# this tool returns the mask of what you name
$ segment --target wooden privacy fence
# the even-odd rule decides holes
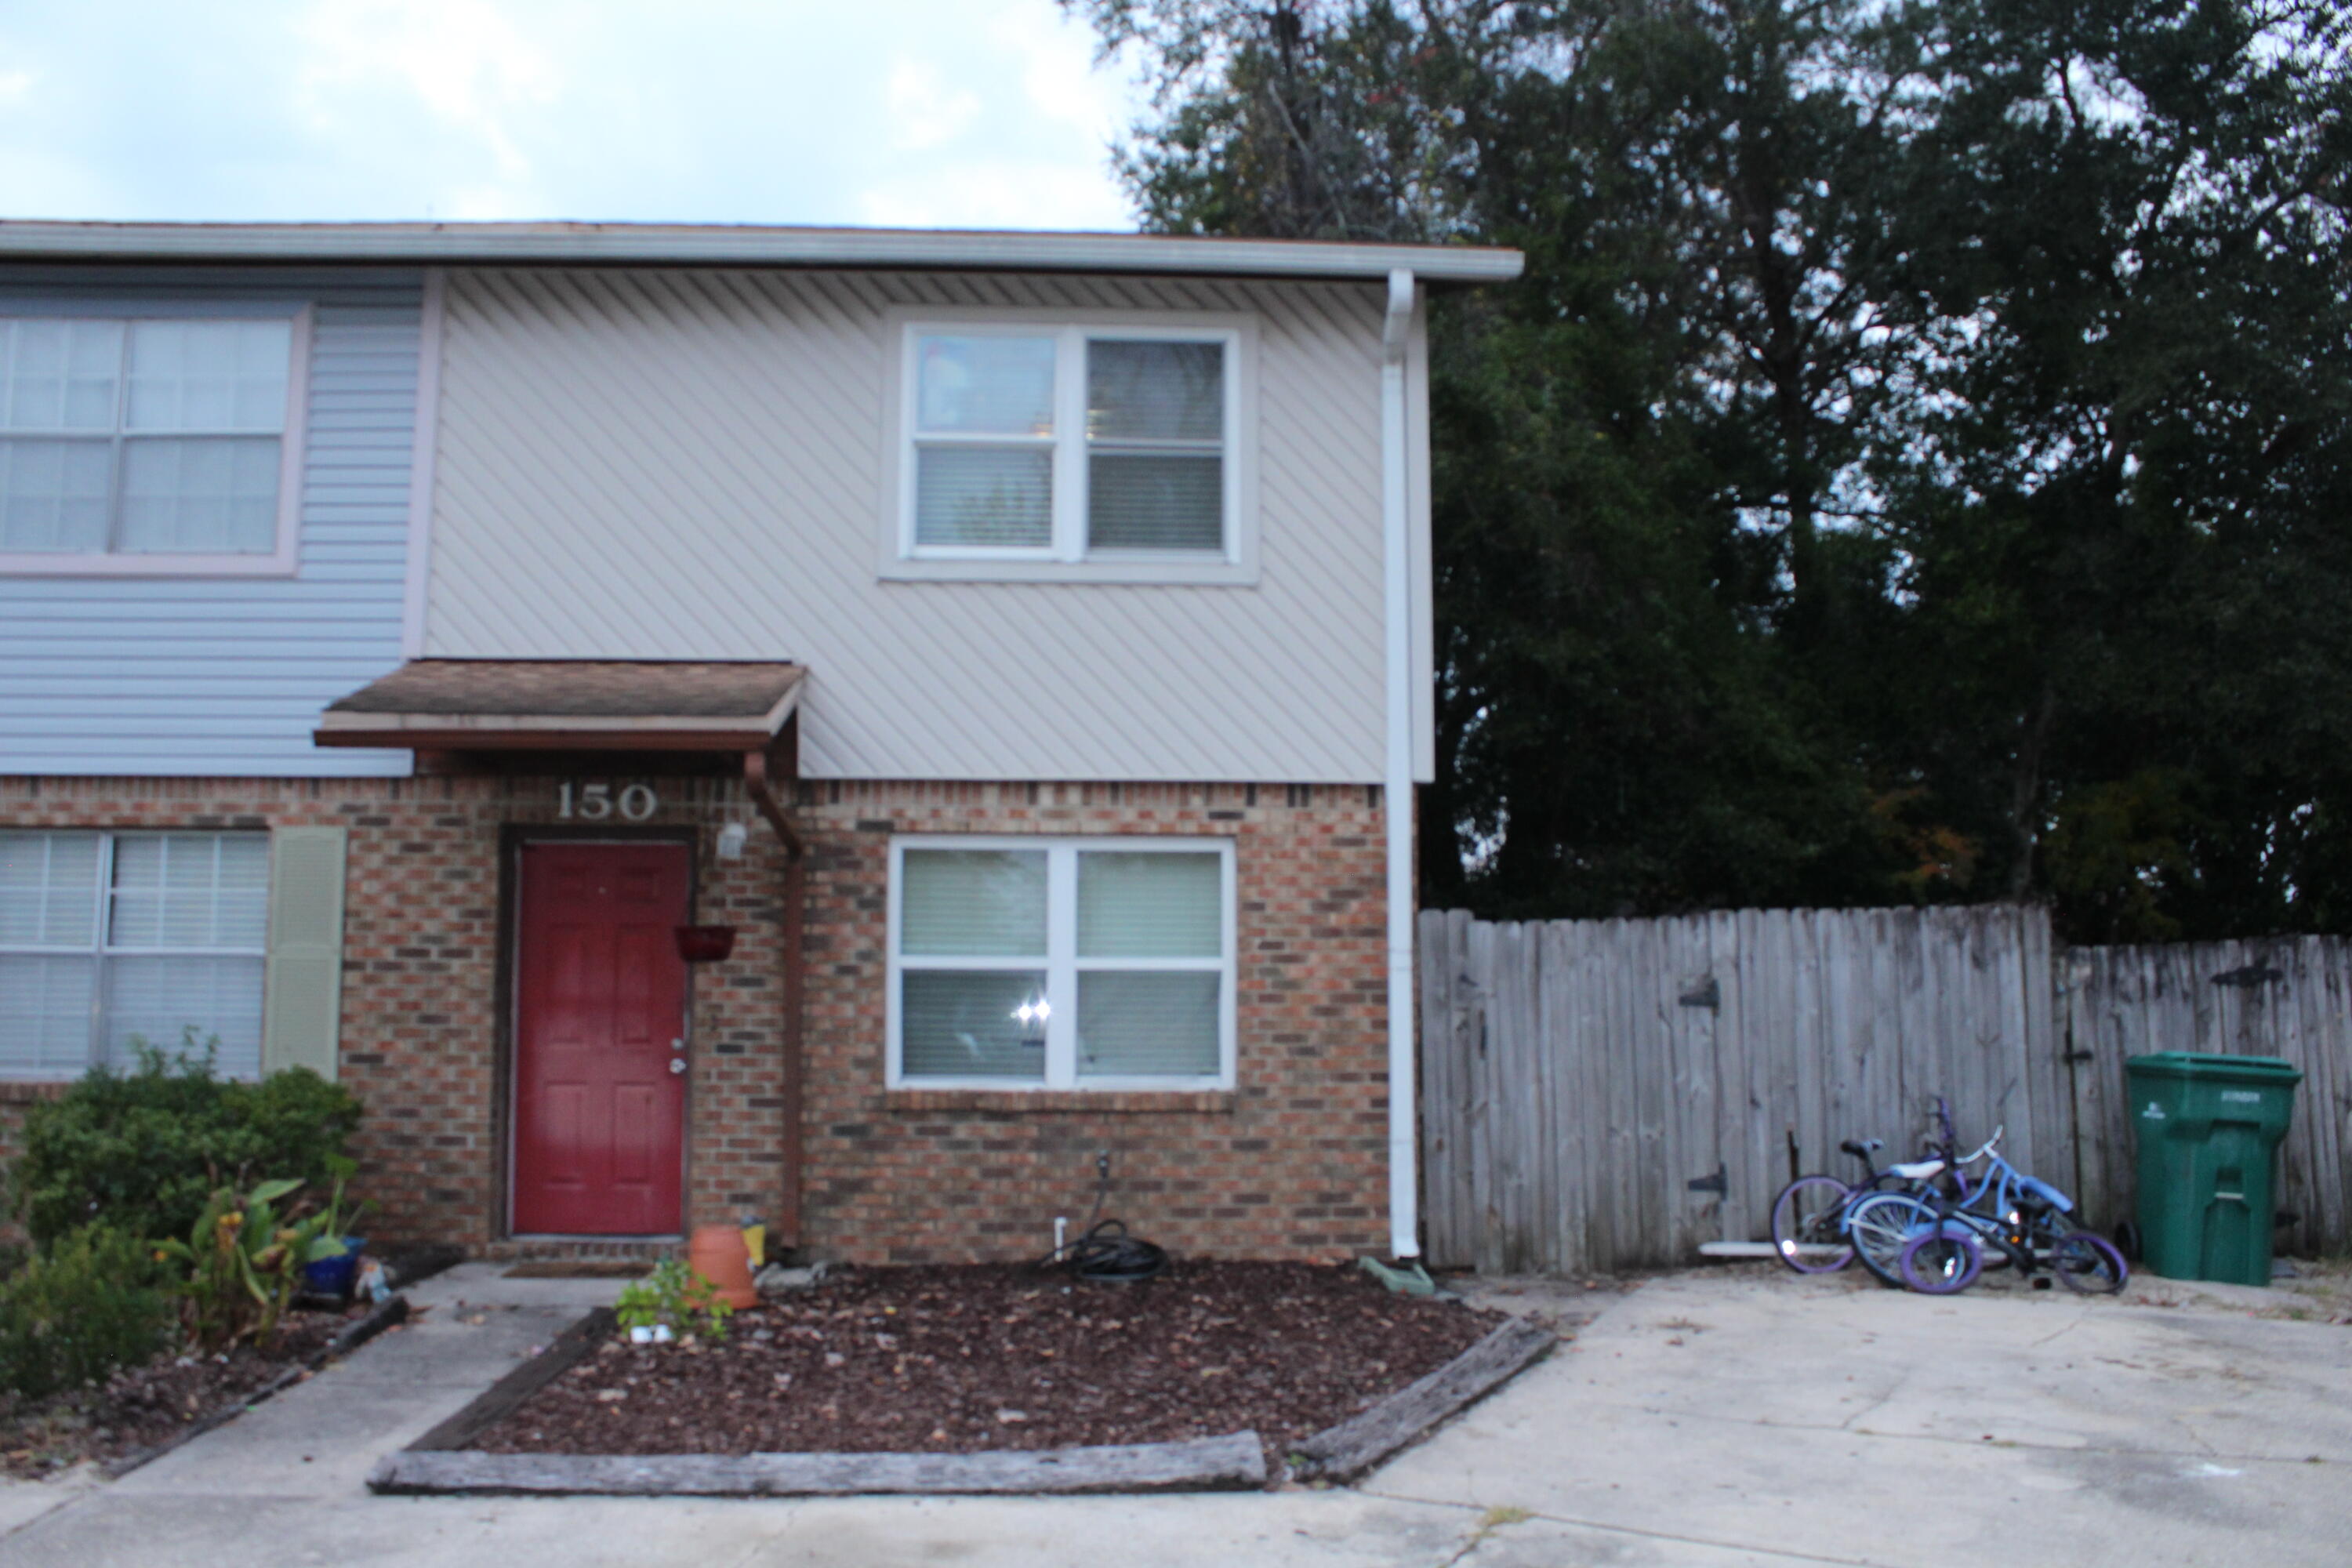
[[[2082,948],[2066,952],[2061,982],[2075,1108],[2073,1178],[2091,1214],[2129,1215],[2134,1199],[2134,1141],[2123,1061],[2130,1055],[2175,1050],[2282,1058],[2303,1071],[2293,1121],[2282,1148],[2276,1204],[2294,1219],[2276,1233],[2280,1248],[2307,1255],[2352,1251],[2352,942],[2339,938],[2300,937],[2206,944]],[[2053,1180],[2065,1181],[2065,1167],[2053,1165]]]
[[[2307,1074],[2284,1162],[2282,1204],[2301,1216],[2286,1239],[2312,1250],[2352,1247],[2345,1125],[2352,1106],[2352,945],[2336,939],[2054,952],[2046,910],[2025,905],[1962,909],[1730,911],[1676,920],[1488,923],[1452,910],[1420,916],[1421,1079],[1427,1252],[1433,1265],[1494,1271],[1581,1272],[1682,1261],[1703,1241],[1763,1238],[1772,1195],[1795,1172],[1858,1170],[1837,1146],[1846,1137],[1882,1136],[1894,1154],[1917,1149],[1934,1095],[1948,1097],[1966,1141],[2005,1124],[2004,1151],[2016,1164],[2073,1189],[2099,1223],[2129,1215],[2133,1187],[2122,1058],[2157,1048],[2285,1056]]]

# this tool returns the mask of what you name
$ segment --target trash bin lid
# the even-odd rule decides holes
[[[2290,1088],[2300,1082],[2304,1075],[2299,1068],[2280,1058],[2189,1052],[2161,1052],[2128,1057],[2124,1063],[2128,1075],[2166,1079],[2237,1081]]]

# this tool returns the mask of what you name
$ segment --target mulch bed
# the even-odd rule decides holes
[[[1444,1364],[1491,1331],[1501,1317],[1456,1303],[1394,1295],[1353,1267],[1179,1261],[1160,1278],[1136,1285],[1082,1284],[1024,1266],[893,1268],[835,1272],[819,1288],[737,1313],[725,1342],[638,1347],[617,1336],[473,1440],[489,1452],[603,1455],[799,1453],[955,1453],[1171,1441],[1256,1429],[1274,1456]]]
[[[154,1447],[227,1405],[255,1394],[290,1368],[303,1364],[367,1310],[362,1305],[345,1311],[318,1310],[292,1313],[268,1353],[244,1347],[215,1356],[166,1355],[142,1366],[119,1371],[102,1386],[64,1391],[32,1403],[0,1394],[0,1473],[21,1478],[41,1478],[86,1460],[107,1463]]]

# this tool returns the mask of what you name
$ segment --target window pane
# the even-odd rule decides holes
[[[1223,952],[1222,858],[1217,854],[1085,851],[1078,858],[1078,957],[1221,957]]]
[[[262,958],[110,957],[106,965],[106,1038],[113,1062],[129,1063],[138,1041],[171,1055],[182,1049],[189,1029],[195,1030],[192,1052],[201,1054],[208,1041],[217,1038],[216,1067],[225,1075],[254,1077],[259,1072],[264,972]]]
[[[126,836],[117,840],[114,868],[114,900],[109,944],[118,947],[261,947],[267,937],[268,841],[264,835]]]
[[[118,548],[127,552],[217,552],[267,553],[276,548],[280,439],[267,437],[220,438],[141,438],[125,443],[121,520]]]
[[[1218,973],[1088,971],[1078,976],[1077,1071],[1080,1078],[1126,1076],[1213,1076],[1220,1070],[1219,1002],[1222,977]]]
[[[284,426],[292,328],[289,321],[142,321],[133,324],[130,346],[130,378],[126,428],[149,431],[232,430],[278,433]]]
[[[1055,343],[1051,338],[925,335],[917,340],[918,429],[922,432],[1046,436],[1053,432]]]
[[[916,541],[920,545],[1043,547],[1052,542],[1051,453],[1041,449],[927,447],[917,451]]]
[[[1088,343],[1088,434],[1097,439],[1139,438],[1221,442],[1223,427],[1223,343],[1158,342],[1104,340]]]
[[[24,318],[0,322],[0,429],[111,431],[115,425],[123,327],[115,321]]]
[[[106,549],[111,447],[106,440],[0,438],[0,550],[97,552]]]
[[[93,945],[100,838],[96,834],[0,833],[0,945]]]
[[[1046,855],[1042,851],[908,849],[903,858],[901,952],[915,955],[1043,957],[1046,950]]]
[[[1220,457],[1166,454],[1116,454],[1097,451],[1089,460],[1088,542],[1091,548],[1221,551],[1223,547],[1223,462]]]
[[[91,1006],[96,959],[87,956],[0,954],[0,1078],[26,1075],[48,1076],[83,1071],[90,1064]]]
[[[902,973],[902,1070],[905,1077],[982,1077],[1042,1080],[1045,1068],[1045,1020],[1041,1006],[1045,998],[1045,974],[1040,972],[950,972],[914,970]]]

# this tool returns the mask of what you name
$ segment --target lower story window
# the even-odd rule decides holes
[[[1226,840],[924,837],[894,843],[891,898],[891,1083],[1018,1088],[1227,1087],[1234,1077],[1234,847]]]
[[[173,1053],[186,1039],[215,1047],[216,1070],[228,1076],[255,1077],[260,1068],[268,892],[268,838],[263,834],[0,833],[0,1078],[35,1079],[75,1077],[94,1065],[127,1065],[141,1042]]]

